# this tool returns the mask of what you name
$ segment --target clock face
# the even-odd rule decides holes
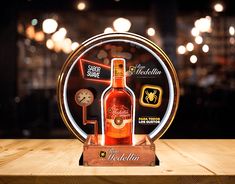
[[[75,96],[75,100],[78,105],[81,106],[88,106],[92,104],[94,100],[94,96],[92,92],[90,90],[86,89],[80,89],[80,90],[76,92]]]

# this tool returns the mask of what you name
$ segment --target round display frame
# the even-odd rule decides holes
[[[152,132],[148,134],[151,140],[155,140],[160,138],[170,126],[175,116],[178,107],[179,101],[179,84],[177,75],[174,67],[172,63],[166,54],[156,44],[144,37],[133,33],[115,33],[101,34],[93,37],[89,39],[84,42],[74,51],[70,54],[63,66],[59,75],[57,83],[57,98],[59,109],[60,114],[65,124],[70,131],[82,142],[86,141],[87,135],[79,126],[77,121],[75,121],[72,116],[68,106],[67,95],[67,91],[68,80],[70,76],[71,71],[78,60],[84,53],[98,45],[113,42],[111,41],[128,42],[133,43],[143,47],[159,61],[163,68],[166,74],[169,85],[169,103],[168,105],[162,121]]]

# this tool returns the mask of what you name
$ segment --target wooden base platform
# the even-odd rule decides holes
[[[0,140],[0,184],[29,184],[34,183],[41,184],[48,183],[53,184],[64,183],[83,184],[94,183],[98,184],[119,183],[126,183],[163,184],[235,184],[235,140],[159,140],[155,142],[156,152],[161,162],[160,166],[150,167],[89,167],[79,166],[78,161],[83,150],[83,144],[77,140],[69,139],[65,140],[61,139],[55,140],[11,140]]]
[[[92,141],[93,137],[93,135],[89,136],[84,144],[83,148],[83,165],[88,166],[152,166],[159,165],[159,161],[157,157],[155,155],[155,146],[148,136],[144,135],[135,135],[134,139],[136,144],[132,145],[101,145],[101,136],[99,136],[98,140],[98,144],[93,143],[96,141]]]

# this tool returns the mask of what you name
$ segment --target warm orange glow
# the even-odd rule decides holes
[[[26,36],[31,39],[33,39],[35,35],[35,31],[33,26],[30,26],[26,28]]]
[[[54,47],[54,42],[50,39],[48,39],[46,43],[47,48],[49,49],[53,49]]]
[[[42,42],[44,40],[45,36],[43,32],[41,31],[37,32],[36,31],[34,39],[39,42]]]
[[[85,2],[79,2],[77,5],[77,9],[81,11],[86,9],[87,6]]]

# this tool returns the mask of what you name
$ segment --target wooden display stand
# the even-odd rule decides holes
[[[102,146],[100,143],[101,141],[101,137],[99,136],[98,140],[98,144],[95,144],[94,137],[93,135],[90,135],[84,144],[83,149],[82,161],[83,165],[88,166],[152,166],[159,165],[159,161],[157,157],[155,155],[155,146],[154,144],[148,136],[144,135],[135,135],[135,145],[111,145],[113,146],[106,145]]]

